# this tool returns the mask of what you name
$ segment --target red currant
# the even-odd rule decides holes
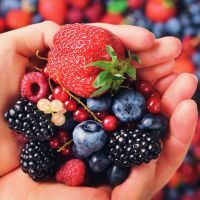
[[[153,90],[150,95],[150,97],[162,98],[160,97],[162,97],[160,93],[161,92],[156,91],[158,90]]]
[[[80,122],[86,121],[89,117],[89,113],[87,112],[88,111],[83,108],[79,108],[75,111],[74,112],[74,120]]]
[[[146,96],[147,95],[151,93],[152,89],[152,84],[150,82],[146,81],[140,81],[138,82],[136,88],[137,86],[137,91],[141,93]]]
[[[100,120],[103,120],[108,114],[108,112],[106,111],[101,111],[103,112],[99,112],[95,113],[96,117]]]
[[[49,143],[50,147],[53,149],[57,149],[58,148],[60,144],[57,138],[52,138]]]
[[[116,117],[112,115],[110,115],[106,116],[103,120],[103,126],[106,131],[114,131],[116,129],[117,125],[117,121]]]
[[[48,100],[53,101],[53,95],[51,93],[48,97]]]
[[[47,73],[47,67],[44,67],[43,69],[43,73],[46,78],[48,78],[49,77]]]
[[[53,98],[57,100],[59,100],[64,103],[66,101],[69,99],[69,95],[61,88],[63,87],[57,86],[53,91]]]
[[[154,97],[150,97],[147,101],[147,109],[152,113],[159,113],[161,110],[161,99],[159,98]]]
[[[64,103],[64,105],[65,109],[69,111],[75,111],[77,108],[77,104],[75,100],[70,99],[68,100]]]
[[[61,154],[67,156],[71,154],[71,152],[69,148],[67,146],[65,149],[61,150]]]
[[[69,134],[65,131],[59,131],[58,135],[57,136],[58,139],[60,143],[64,144],[65,143],[70,140],[70,138]]]

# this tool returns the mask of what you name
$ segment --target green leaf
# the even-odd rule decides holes
[[[107,11],[110,13],[121,13],[125,11],[127,7],[127,1],[125,0],[111,0],[113,1],[109,1],[109,3],[107,5]]]
[[[109,79],[108,74],[110,73],[108,71],[104,71],[100,73],[95,80],[93,84],[94,87],[97,88],[98,88],[106,84]]]
[[[108,45],[106,45],[106,49],[107,53],[111,56],[112,60],[112,61],[114,64],[117,60],[117,55],[115,53],[114,48],[113,50],[112,46]]]
[[[93,62],[86,65],[86,67],[93,66],[95,66],[105,70],[106,69],[108,69],[112,64],[112,62],[106,61],[96,61],[98,62]]]
[[[95,97],[100,95],[107,91],[111,86],[112,85],[112,81],[109,81],[108,83],[104,85],[99,89],[92,94],[91,97]]]
[[[164,2],[167,8],[174,7],[175,7],[175,4],[173,0],[164,0]]]
[[[135,54],[131,53],[131,58],[135,60],[137,63],[142,64],[142,62],[140,58]]]
[[[126,78],[122,75],[120,74],[119,74],[114,74],[116,75],[112,76],[112,80],[122,80]]]
[[[129,66],[126,71],[126,72],[128,75],[130,77],[134,80],[136,80],[136,70],[133,66]]]

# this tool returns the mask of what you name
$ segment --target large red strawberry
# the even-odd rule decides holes
[[[176,11],[176,9],[173,0],[149,0],[146,5],[146,16],[151,20],[154,22],[164,22],[175,15]]]
[[[54,38],[54,44],[48,55],[47,74],[56,82],[68,90],[79,96],[87,98],[91,96],[96,96],[101,94],[110,88],[115,89],[119,88],[125,73],[134,78],[135,76],[135,71],[129,64],[131,59],[125,59],[125,51],[122,42],[113,34],[107,30],[99,27],[82,24],[73,24],[62,26]]]

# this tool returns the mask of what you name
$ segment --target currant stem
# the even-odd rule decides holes
[[[88,113],[92,114],[91,115],[97,122],[102,123],[102,121],[97,118],[93,112],[89,109],[88,108],[84,103],[80,101],[77,97],[70,92],[64,88],[59,79],[58,74],[56,74],[57,78],[57,80],[64,91],[71,97],[81,105],[82,105],[84,109],[88,111]]]
[[[51,92],[53,92],[53,86],[52,86],[50,77],[49,76],[48,81]]]
[[[48,59],[45,57],[40,56],[39,53],[40,53],[38,49],[36,52],[36,56],[38,59],[47,61]]]
[[[64,147],[66,147],[72,143],[74,141],[72,140],[71,140],[67,142],[56,151],[59,152],[60,152],[66,148]]]

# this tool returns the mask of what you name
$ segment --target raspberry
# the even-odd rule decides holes
[[[54,175],[55,167],[55,163],[56,155],[54,151],[49,147],[47,142],[31,141],[26,144],[22,150],[21,155],[20,166],[21,164],[22,170],[26,173],[28,173],[31,178],[35,181],[40,181],[45,180],[45,179]]]
[[[86,168],[85,164],[82,160],[76,159],[72,159],[68,161],[63,165],[62,165],[56,174],[56,181],[62,183],[63,183],[70,186],[79,186],[84,184],[86,176]]]
[[[161,144],[157,135],[150,132],[144,131],[137,129],[134,131],[126,129],[123,129],[119,131],[114,133],[112,138],[111,136],[108,146],[108,157],[116,166],[123,167],[127,167],[138,166],[144,163],[149,163],[152,159],[156,159],[159,155],[161,150]]]
[[[22,97],[24,97],[28,99],[34,103],[36,103],[39,99],[43,98],[48,94],[49,88],[48,84],[46,80],[46,79],[42,73],[38,72],[31,72],[26,74],[22,77],[20,88]]]

